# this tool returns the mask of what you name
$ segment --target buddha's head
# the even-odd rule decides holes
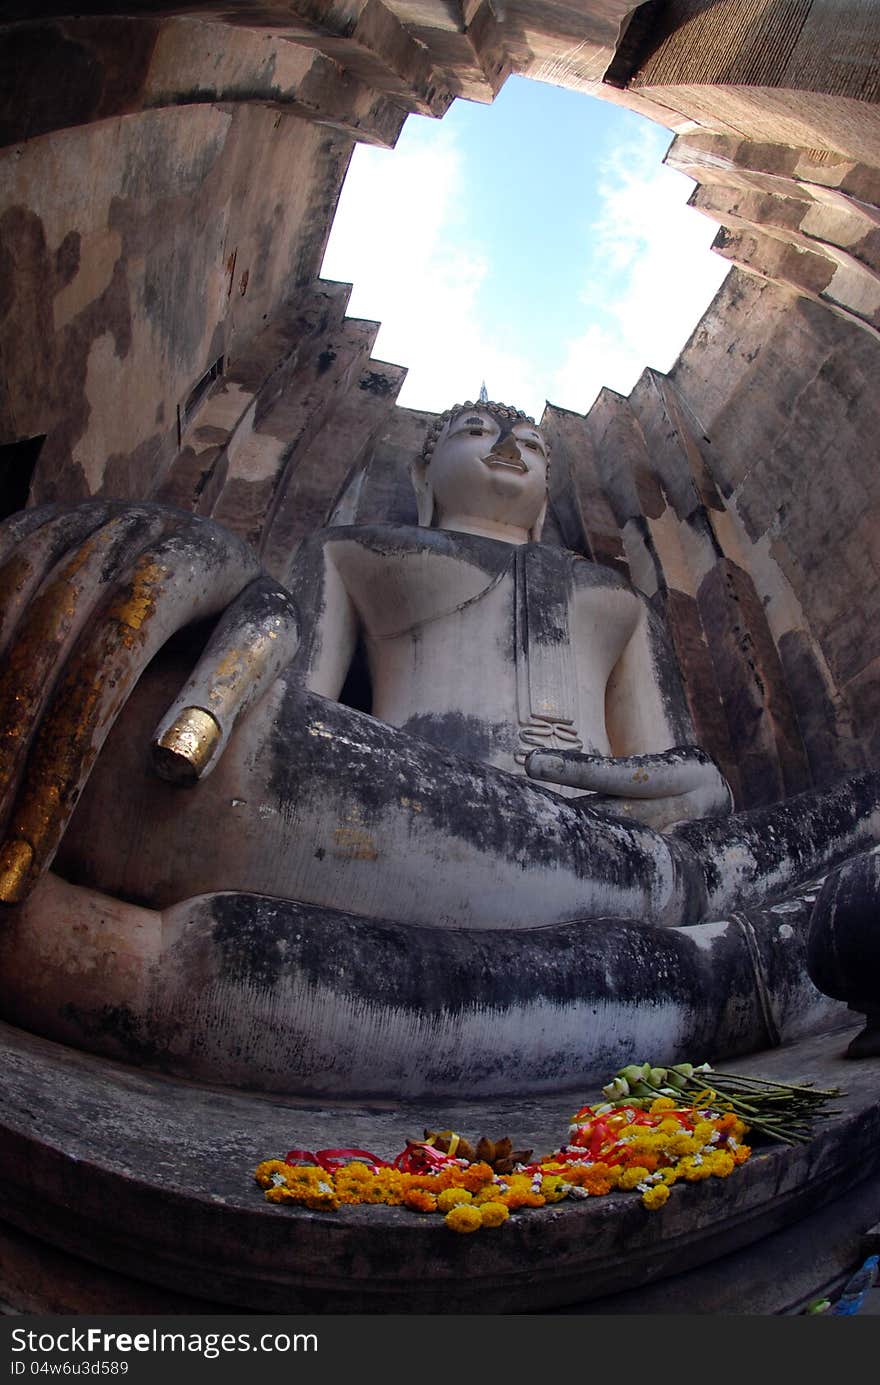
[[[457,405],[437,418],[429,431],[420,457],[412,464],[411,474],[418,501],[418,524],[429,527],[486,529],[490,533],[508,528],[532,540],[539,540],[547,503],[548,445],[532,418],[510,406],[488,401]]]

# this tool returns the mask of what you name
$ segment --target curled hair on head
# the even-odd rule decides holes
[[[478,409],[491,415],[500,421],[514,423],[519,422],[528,423],[536,426],[535,419],[512,406],[492,401],[467,401],[461,404],[456,404],[436,417],[428,429],[422,449],[421,456],[426,464],[429,462],[440,434],[447,424],[464,412],[473,409]]]

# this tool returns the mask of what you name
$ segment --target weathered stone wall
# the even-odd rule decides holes
[[[221,356],[234,361],[244,343],[314,278],[352,143],[294,116],[254,104],[227,109],[207,104],[100,122],[15,145],[0,154],[0,176],[7,195],[1,223],[6,301],[0,340],[5,369],[2,434],[6,440],[46,433],[32,488],[31,500],[77,499],[96,493],[142,497],[152,493],[178,447],[178,411],[203,373]]]
[[[880,345],[871,336],[807,301],[736,272],[729,279],[672,372],[673,380],[697,413],[711,441],[707,450],[728,517],[726,543],[753,576],[797,711],[799,727],[814,774],[822,779],[880,754],[877,709],[880,644],[880,553],[876,540],[880,491],[877,469],[880,408],[875,384],[880,366]]]

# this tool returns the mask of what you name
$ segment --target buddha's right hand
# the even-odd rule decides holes
[[[173,633],[191,623],[227,612],[186,688],[158,729],[155,757],[166,777],[191,781],[215,762],[236,718],[261,692],[295,648],[295,617],[287,594],[262,575],[256,555],[243,541],[214,523],[165,506],[94,501],[66,510],[54,506],[20,512],[0,526],[0,831],[0,901],[13,904],[25,898],[52,860],[99,751],[144,667]],[[182,721],[196,722],[195,712],[203,713],[202,730],[217,724],[193,769],[183,769],[190,746]]]
[[[587,804],[600,812],[637,821],[661,830],[679,822],[729,814],[733,805],[731,791],[720,769],[710,756],[696,746],[678,746],[657,753],[615,757],[564,750],[534,750],[526,757],[525,768],[530,777],[546,782],[582,789],[590,795]]]

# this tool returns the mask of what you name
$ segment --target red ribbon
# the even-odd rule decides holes
[[[304,1149],[295,1149],[288,1152],[285,1157],[285,1162],[292,1165],[299,1164],[307,1164],[316,1165],[331,1173],[352,1160],[358,1160],[368,1165],[374,1172],[379,1168],[392,1166],[388,1162],[365,1150],[354,1148],[328,1148],[314,1153]]]

